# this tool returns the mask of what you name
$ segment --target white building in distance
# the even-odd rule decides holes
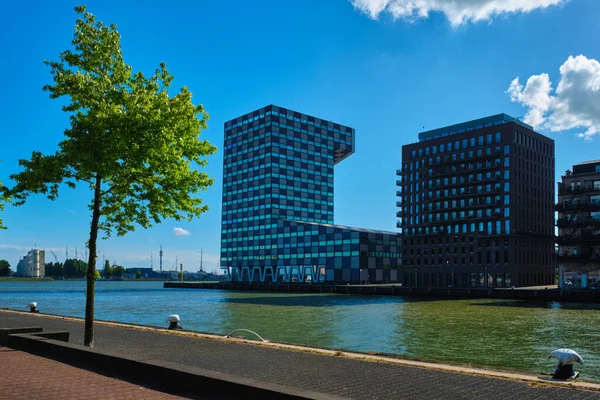
[[[29,251],[27,255],[22,258],[19,262],[17,266],[17,273],[19,276],[40,278],[45,276],[45,251],[43,250],[34,249]]]

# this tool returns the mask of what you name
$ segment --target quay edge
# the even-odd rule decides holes
[[[600,303],[600,290],[573,290],[537,288],[533,289],[521,288],[516,289],[454,288],[419,288],[393,285],[389,284],[381,285],[346,285],[324,284],[286,283],[231,282],[184,282],[168,281],[163,284],[163,288],[190,289],[203,289],[264,292],[313,293],[323,293],[396,296],[417,297],[460,298],[487,298],[521,300],[559,301],[596,303]]]

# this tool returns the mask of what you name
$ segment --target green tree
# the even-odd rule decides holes
[[[10,269],[10,263],[6,260],[2,259],[1,261],[0,259],[0,276],[5,277],[5,276],[9,276],[11,272]]]
[[[0,211],[3,211],[4,207],[4,202],[8,202],[9,198],[8,197],[8,192],[7,188],[3,186],[1,180],[0,182]],[[6,229],[1,218],[0,219],[0,229]]]
[[[105,260],[105,262],[103,272],[103,276],[106,278],[110,278],[112,275],[112,268],[111,268],[109,260]]]
[[[94,279],[97,280],[101,279],[101,276],[98,270],[95,270],[94,273]]]
[[[31,159],[18,161],[25,170],[10,177],[18,183],[10,192],[17,206],[23,204],[31,193],[45,194],[51,200],[56,200],[61,183],[73,188],[78,184],[86,184],[93,193],[90,205],[91,220],[88,244],[89,251],[84,342],[88,346],[93,346],[94,290],[98,230],[104,231],[106,238],[114,231],[121,236],[134,229],[137,223],[145,229],[167,218],[190,220],[201,215],[207,208],[197,194],[214,183],[207,174],[191,168],[194,164],[203,167],[208,163],[203,157],[213,154],[217,149],[207,141],[201,141],[199,137],[201,131],[206,128],[208,116],[202,105],[194,106],[191,93],[185,86],[174,96],[168,95],[172,79],[163,62],[151,77],[146,77],[140,72],[132,73],[132,68],[123,61],[120,38],[115,25],[106,26],[86,10],[85,6],[78,6],[74,8],[78,15],[73,41],[74,51],[68,50],[61,53],[59,62],[48,61],[55,84],[44,87],[53,99],[66,96],[71,100],[63,107],[63,111],[70,113],[70,124],[56,154],[49,155],[33,152]]]
[[[140,270],[139,269],[135,271],[135,275],[136,279],[140,279],[142,274]]]
[[[120,266],[114,266],[113,269],[113,276],[116,277],[121,277],[126,273],[126,269],[124,267]]]
[[[58,262],[50,262],[45,264],[45,276],[54,277],[62,277],[63,275],[63,264]]]
[[[67,259],[64,264],[63,267],[65,277],[76,278],[81,278],[86,276],[86,272],[89,266],[84,261],[76,259]]]

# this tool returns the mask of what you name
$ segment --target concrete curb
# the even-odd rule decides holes
[[[97,320],[96,323],[108,326],[120,327],[129,329],[150,331],[158,333],[200,338],[214,340],[230,341],[249,345],[304,352],[330,356],[341,357],[362,361],[393,364],[426,369],[494,378],[521,381],[537,385],[566,387],[600,392],[600,384],[577,381],[559,381],[541,378],[534,375],[528,375],[524,373],[515,373],[439,363],[404,359],[347,351],[310,347],[285,343],[267,342],[235,338],[226,338],[220,335],[190,331],[171,331],[161,328],[129,324],[118,322]],[[68,320],[82,322],[81,318],[39,314],[31,314],[35,316]],[[19,310],[13,310],[3,309],[9,312],[30,314]]]
[[[247,398],[294,400],[306,399],[323,400],[338,400],[343,398],[256,380],[169,362],[121,355],[69,343],[29,333],[14,333],[7,336],[7,347],[27,352],[120,379],[140,384],[155,390],[192,398],[230,399]]]

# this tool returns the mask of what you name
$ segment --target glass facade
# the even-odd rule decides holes
[[[288,281],[357,281],[361,279],[360,246],[361,235],[370,235],[373,231],[334,226],[333,188],[334,166],[354,152],[354,129],[276,106],[271,105],[225,123],[221,251],[221,267],[227,269],[233,280]],[[390,236],[378,240],[396,243],[396,235],[391,232],[381,234]],[[399,245],[392,252],[388,243],[386,254],[399,254]],[[392,262],[379,264],[389,266]]]

